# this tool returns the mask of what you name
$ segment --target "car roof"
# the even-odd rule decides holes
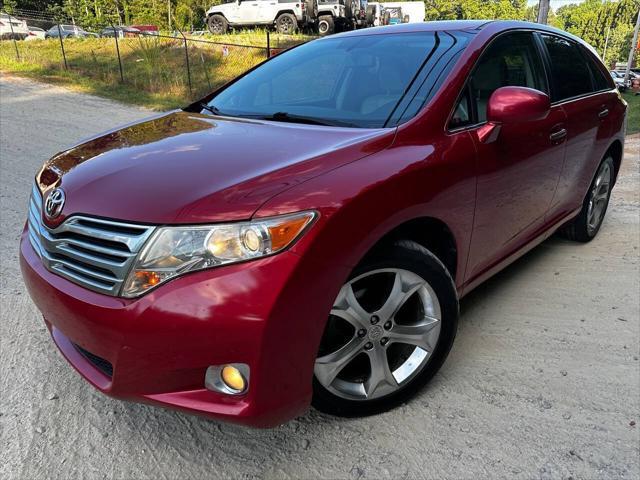
[[[334,37],[358,36],[363,35],[404,33],[423,32],[446,31],[462,31],[477,32],[489,28],[496,33],[503,31],[514,29],[533,29],[562,35],[583,43],[586,43],[579,38],[565,31],[546,25],[530,22],[511,20],[488,20],[453,20],[431,21],[383,26],[350,31],[330,36]]]
[[[323,38],[328,38],[373,35],[380,35],[400,33],[434,32],[439,31],[465,31],[471,33],[477,33],[484,30],[490,30],[490,34],[497,34],[504,31],[522,29],[534,30],[556,34],[569,38],[576,42],[580,43],[598,57],[599,55],[592,46],[580,38],[568,32],[547,25],[531,22],[511,20],[446,20],[442,21],[433,21],[392,25],[376,27],[350,31]]]
[[[469,30],[478,30],[487,24],[493,22],[490,20],[455,20],[451,21],[446,20],[442,21],[434,21],[414,23],[409,23],[392,25],[375,27],[364,29],[354,30],[334,35],[331,37],[357,36],[361,35],[380,34],[406,33],[440,31]]]

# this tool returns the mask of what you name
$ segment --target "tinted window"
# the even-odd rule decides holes
[[[437,41],[433,31],[407,34],[358,36],[341,38],[328,38],[306,44],[279,55],[242,78],[221,92],[208,102],[223,114],[258,118],[271,116],[284,111],[291,116],[301,116],[320,120],[333,124],[375,128],[384,126],[388,119],[429,56],[437,59],[446,49]]]
[[[473,123],[472,116],[471,104],[470,100],[469,91],[466,87],[465,90],[455,109],[450,121],[449,127],[453,129],[458,128],[469,125]]]
[[[504,35],[495,40],[483,54],[476,67],[470,81],[470,91],[477,110],[478,121],[482,122],[486,120],[487,103],[491,95],[496,89],[506,86],[520,86],[532,88],[543,91],[547,91],[541,60],[532,35],[527,33],[517,33]],[[455,111],[461,113],[465,105],[459,105]]]
[[[587,56],[588,66],[591,71],[592,76],[594,84],[595,91],[606,90],[613,88],[611,85],[606,73],[602,69],[599,64],[600,63],[592,54],[587,52],[582,52],[586,58]]]
[[[589,68],[577,45],[569,41],[559,37],[546,35],[542,35],[543,40],[549,54],[553,79],[553,83],[554,87],[552,95],[552,100],[557,101],[589,93],[593,90]]]

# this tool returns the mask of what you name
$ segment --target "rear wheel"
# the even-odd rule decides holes
[[[208,27],[211,33],[217,35],[226,34],[228,30],[228,22],[223,16],[214,14],[210,16],[207,22]]]
[[[582,242],[588,242],[595,238],[601,227],[607,210],[612,188],[614,183],[614,176],[615,168],[613,158],[609,155],[602,162],[599,167],[588,192],[584,200],[580,213],[560,230],[561,235],[571,240]]]
[[[298,30],[298,26],[296,18],[293,14],[285,13],[279,16],[276,21],[276,28],[278,33],[285,34],[293,34]]]
[[[335,30],[334,20],[331,15],[321,15],[318,20],[318,31],[319,35],[323,36],[333,34]]]
[[[457,330],[458,302],[454,284],[444,265],[430,252],[415,242],[400,241],[371,257],[354,270],[350,279],[340,290],[329,317],[314,368],[314,390],[313,405],[321,411],[342,416],[363,416],[383,412],[405,401],[432,378],[444,361],[449,351]]]

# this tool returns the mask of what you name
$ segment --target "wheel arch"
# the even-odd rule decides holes
[[[229,23],[229,20],[228,20],[223,12],[211,12],[209,13],[208,13],[206,18],[208,23],[208,20],[213,16],[219,16],[223,18]]]
[[[289,14],[293,15],[296,19],[297,22],[297,17],[293,9],[285,9],[277,12],[277,13],[275,16],[274,21],[278,21],[277,20],[281,15],[285,14]]]
[[[618,175],[620,169],[623,156],[623,147],[622,143],[619,139],[615,139],[609,147],[605,153],[604,158],[605,158],[609,155],[613,157],[615,171],[614,174],[614,183],[617,179]]]
[[[411,219],[404,222],[396,226],[386,233],[374,243],[373,247],[368,250],[363,259],[377,251],[388,246],[395,241],[401,239],[414,241],[433,253],[443,264],[446,267],[454,281],[458,273],[458,251],[456,239],[451,230],[445,222],[435,217],[424,216]]]

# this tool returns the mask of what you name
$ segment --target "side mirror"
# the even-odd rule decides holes
[[[525,87],[506,86],[496,89],[489,99],[487,106],[487,123],[478,130],[478,136],[481,142],[490,143],[497,140],[502,124],[511,124],[535,121],[546,118],[550,110],[550,97],[541,91]]]

